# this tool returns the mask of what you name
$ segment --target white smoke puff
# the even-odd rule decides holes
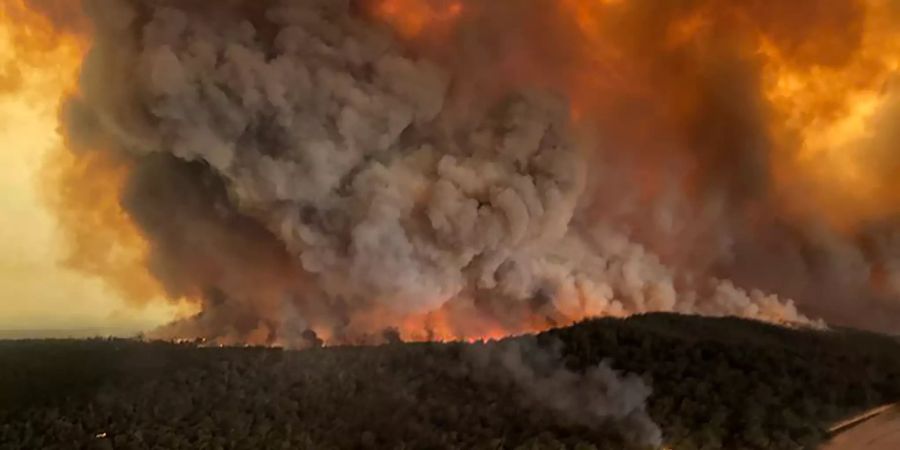
[[[518,338],[495,343],[477,345],[467,348],[467,356],[478,376],[490,376],[502,379],[508,377],[525,396],[526,400],[560,414],[569,420],[591,428],[611,423],[632,443],[657,447],[662,444],[662,432],[646,411],[646,403],[653,391],[639,376],[632,374],[621,375],[611,368],[607,360],[580,373],[567,369],[561,357],[562,343],[553,340],[552,345],[539,345],[535,338]]]

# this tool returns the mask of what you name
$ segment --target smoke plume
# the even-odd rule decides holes
[[[767,146],[752,99],[742,100],[751,90],[712,84],[704,105],[719,122],[690,133],[691,157],[716,167],[696,180],[699,201],[676,184],[675,176],[640,160],[659,159],[650,148],[628,157],[615,147],[635,144],[603,132],[608,117],[586,108],[601,108],[558,87],[573,74],[578,48],[569,32],[552,33],[552,49],[512,27],[517,23],[560,30],[561,6],[538,1],[530,7],[464,3],[459,8],[476,12],[454,31],[436,29],[433,39],[417,40],[378,20],[385,4],[341,1],[183,2],[160,0],[93,0],[84,5],[93,26],[92,47],[84,61],[79,92],[67,103],[62,115],[73,152],[110,154],[130,165],[120,203],[149,243],[147,266],[169,297],[198,299],[203,309],[197,317],[168,326],[160,335],[201,337],[227,342],[306,343],[305,335],[339,343],[376,340],[390,327],[411,339],[490,337],[566,324],[585,317],[659,311],[741,316],[777,321],[808,322],[790,300],[743,287],[712,269],[711,262],[741,243],[742,217],[732,217],[759,196],[761,147]],[[665,192],[642,199],[641,168],[647,166]],[[712,74],[727,84],[745,78],[738,64]],[[722,156],[719,149],[734,143],[738,156]],[[660,239],[659,225],[669,227],[668,245]],[[556,14],[538,15],[541,4]]]
[[[646,412],[646,402],[652,391],[640,377],[633,374],[621,375],[612,369],[607,360],[582,372],[571,371],[565,367],[561,354],[562,342],[555,340],[541,346],[534,337],[525,337],[488,344],[480,343],[467,348],[466,354],[475,373],[481,376],[491,376],[509,380],[524,394],[523,400],[551,410],[570,421],[584,426],[593,427],[606,422],[617,423],[629,442],[657,449],[662,444],[662,432]]]
[[[27,23],[11,36],[24,64],[44,65],[41,51],[69,38],[66,55],[86,47],[78,83],[59,111],[67,148],[48,164],[46,180],[51,204],[73,245],[68,265],[101,277],[139,305],[159,296],[196,303],[200,313],[157,330],[156,336],[303,347],[338,343],[495,338],[568,324],[589,317],[664,311],[818,325],[824,322],[896,332],[900,309],[900,248],[897,187],[900,50],[900,8],[891,0],[724,1],[584,0],[106,0],[60,1],[13,0],[0,7],[0,20]],[[658,445],[660,433],[643,408],[650,391],[636,376],[619,376],[604,364],[579,374],[563,368],[556,352],[509,340],[492,353],[473,350],[473,366],[506,375],[532,402],[586,426],[609,420],[627,422],[636,442]],[[0,92],[16,91],[16,71],[0,67]]]

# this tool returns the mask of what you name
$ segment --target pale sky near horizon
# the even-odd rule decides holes
[[[52,118],[53,112],[14,98],[0,100],[0,190],[3,194],[0,198],[0,329],[58,329],[109,328],[133,330],[146,329],[160,324],[172,317],[171,309],[160,304],[142,309],[131,308],[101,281],[62,267],[59,262],[63,257],[64,244],[58,232],[54,218],[41,202],[36,175],[43,158],[58,142]]]

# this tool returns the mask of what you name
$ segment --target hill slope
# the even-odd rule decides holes
[[[120,340],[0,342],[0,448],[493,448],[635,448],[652,441],[653,427],[644,412],[642,385],[653,386],[645,409],[661,430],[666,444],[676,449],[721,448],[810,448],[821,442],[830,423],[857,410],[900,398],[900,346],[891,338],[848,330],[825,332],[787,329],[750,321],[655,314],[624,319],[597,319],[527,338],[484,344],[392,344],[379,347],[333,348],[295,352],[270,349],[199,348],[187,345]],[[617,392],[598,392],[590,382],[597,377],[614,381]],[[513,358],[527,373],[510,370],[509,348],[519,349]],[[605,415],[596,417],[591,395],[599,396]],[[532,355],[552,354],[537,369]],[[607,359],[620,377],[603,368]]]

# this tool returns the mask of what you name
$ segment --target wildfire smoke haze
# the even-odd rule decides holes
[[[201,313],[158,330],[160,336],[303,346],[315,342],[372,342],[398,334],[403,339],[477,339],[545,329],[589,317],[658,311],[741,316],[773,321],[838,323],[895,332],[900,312],[900,252],[894,182],[900,113],[900,5],[889,0],[764,1],[536,0],[520,2],[460,0],[268,1],[87,0],[82,3],[29,1],[4,7],[3,24],[31,45],[45,45],[63,55],[53,61],[81,74],[75,89],[58,92],[64,99],[59,115],[68,148],[48,161],[45,179],[50,204],[73,239],[71,265],[104,278],[139,305],[159,296],[193,302]]]

